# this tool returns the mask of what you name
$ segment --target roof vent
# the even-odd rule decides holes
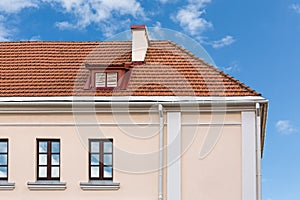
[[[132,35],[132,62],[144,62],[148,46],[149,46],[149,40],[147,32],[146,27],[145,25],[131,25]]]

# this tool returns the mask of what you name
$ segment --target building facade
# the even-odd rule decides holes
[[[145,25],[132,26],[132,41],[116,42],[6,42],[0,43],[0,71],[1,75],[0,104],[0,196],[4,199],[74,199],[78,200],[107,199],[125,199],[216,200],[222,199],[239,200],[261,199],[261,181],[260,164],[264,143],[268,101],[249,87],[203,61],[173,42],[149,40]]]

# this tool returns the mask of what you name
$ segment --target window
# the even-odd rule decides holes
[[[8,180],[8,140],[6,139],[0,139],[0,180]]]
[[[113,140],[111,139],[93,139],[89,141],[89,176],[90,180],[112,180],[113,178]]]
[[[95,78],[95,86],[98,87],[102,87],[113,88],[118,86],[118,73],[116,72],[98,72],[100,73],[96,73]]]
[[[37,157],[37,161],[38,165],[37,166],[37,179],[40,180],[59,180],[60,178],[60,140],[56,139],[39,139],[37,142],[37,150],[38,154]]]

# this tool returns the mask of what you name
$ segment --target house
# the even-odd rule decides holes
[[[80,42],[0,42],[0,199],[57,200],[92,200],[96,199],[149,200],[218,200],[222,199],[235,200],[261,200],[261,160],[264,144],[268,103],[266,99],[246,85],[205,62],[174,42],[150,40],[144,25],[131,26],[133,41]]]

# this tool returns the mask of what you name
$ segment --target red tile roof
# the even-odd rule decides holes
[[[85,95],[108,96],[259,96],[261,95],[244,84],[214,67],[209,65],[180,46],[169,41],[151,41],[151,44],[147,51],[145,62],[143,65],[134,66],[128,86],[126,90],[84,90],[84,86],[90,72],[84,67],[84,63],[108,65],[113,63],[116,64],[131,62],[131,42],[127,41],[113,42],[47,42],[38,41],[34,42],[0,42],[0,97],[68,96]]]

